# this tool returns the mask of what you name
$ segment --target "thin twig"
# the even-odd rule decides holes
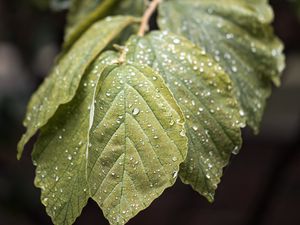
[[[152,15],[155,11],[161,1],[162,0],[153,0],[150,4],[146,11],[145,12],[142,18],[141,25],[138,34],[140,36],[144,36],[145,32],[149,29],[149,21]]]
[[[113,47],[117,50],[119,51],[120,55],[118,61],[119,64],[123,64],[126,60],[126,55],[128,51],[128,48],[124,46],[121,46],[117,44],[114,44]]]

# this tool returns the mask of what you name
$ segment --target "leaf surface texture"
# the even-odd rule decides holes
[[[143,14],[145,7],[145,0],[73,0],[71,4],[70,11],[68,17],[66,29],[65,40],[64,46],[67,48],[87,29],[96,21],[110,15],[125,15],[140,16]]]
[[[180,177],[184,182],[192,185],[194,189],[203,195],[212,202],[215,189],[220,181],[223,167],[227,165],[231,154],[234,150],[236,152],[240,149],[241,143],[241,134],[240,127],[243,126],[244,121],[239,114],[239,107],[232,92],[232,85],[228,75],[222,69],[214,60],[202,50],[186,39],[168,32],[153,32],[143,38],[139,37],[135,37],[130,40],[128,44],[128,60],[151,66],[163,76],[167,84],[177,100],[185,115],[186,119],[186,128],[189,141],[189,149],[187,158],[180,170]]]
[[[47,123],[50,118],[54,115],[59,106],[68,102],[74,97],[84,72],[99,53],[126,27],[133,22],[133,17],[128,17],[119,16],[108,19],[102,20],[96,23],[64,54],[56,64],[50,74],[43,83],[33,95],[30,100],[24,122],[24,126],[28,129],[18,144],[18,158],[20,158],[22,154],[24,146],[37,131]],[[102,32],[104,28],[107,32]]]
[[[89,161],[89,181],[93,198],[102,209],[106,218],[114,225],[124,224],[142,210],[149,206],[151,202],[159,196],[165,188],[172,186],[176,180],[180,165],[186,157],[187,151],[187,139],[185,135],[183,114],[160,76],[151,69],[137,64],[129,65],[125,64],[113,69],[103,76],[100,84],[101,88],[96,98],[94,125],[91,130]]]
[[[271,86],[272,82],[279,86],[280,80],[280,75],[284,67],[284,58],[282,54],[283,45],[274,35],[270,24],[273,19],[273,12],[266,0],[257,0],[253,1],[243,0],[170,0],[162,3],[159,11],[160,15],[159,20],[160,29],[168,30],[186,37],[199,46],[212,56],[225,70],[233,81],[235,94],[245,114],[248,124],[257,132],[259,127],[267,99],[271,93]]]
[[[37,166],[35,184],[42,189],[42,201],[55,225],[71,225],[80,214],[89,197],[95,200],[102,209],[106,217],[112,225],[124,224],[139,212],[144,209],[168,187],[173,185],[176,180],[180,164],[185,160],[187,152],[187,139],[185,135],[184,117],[178,105],[160,75],[145,66],[125,64],[121,65],[117,64],[118,58],[115,53],[105,51],[93,64],[85,75],[75,97],[71,102],[60,107],[55,115],[43,129],[34,149],[33,156],[34,162]]]

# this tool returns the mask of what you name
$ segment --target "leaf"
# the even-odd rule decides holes
[[[67,28],[69,29],[74,26],[81,21],[99,5],[104,1],[102,0],[72,0],[71,2],[69,11],[67,19]]]
[[[222,168],[228,164],[230,156],[233,151],[237,153],[241,145],[241,134],[240,127],[243,126],[243,119],[240,118],[239,112],[239,108],[233,94],[230,80],[228,76],[216,62],[201,49],[196,46],[192,43],[184,38],[167,32],[153,32],[144,37],[135,37],[130,40],[128,44],[128,50],[127,61],[132,62],[149,65],[161,74],[177,100],[186,117],[186,129],[189,142],[189,146],[188,155],[180,170],[180,176],[184,183],[191,184],[194,189],[206,197],[209,201],[213,201],[213,195],[222,175]]]
[[[185,159],[187,152],[187,140],[185,135],[183,114],[160,76],[150,69],[136,65],[121,65],[105,66],[118,61],[114,53],[106,52],[92,65],[82,80],[75,98],[69,103],[62,106],[42,130],[33,153],[33,160],[37,166],[35,184],[42,189],[42,201],[55,225],[71,225],[79,215],[90,196],[97,202],[112,225],[123,224],[139,212],[144,209],[168,187],[174,184],[180,165]]]
[[[145,5],[144,0],[90,0],[73,0],[68,17],[65,38],[65,42],[64,47],[67,48],[87,29],[96,21],[105,17],[109,15],[121,15],[119,14],[127,15],[131,15],[138,16],[142,15]]]
[[[64,46],[65,49],[68,49],[92,24],[108,15],[108,11],[116,4],[117,4],[118,0],[103,0],[105,1],[99,0],[75,0],[71,2],[70,13],[69,11],[65,35]]]
[[[292,7],[294,12],[298,17],[299,19],[300,17],[300,1],[298,0],[289,0],[290,8]]]
[[[54,68],[50,75],[39,88],[35,94],[32,97],[29,103],[27,113],[24,122],[24,126],[27,127],[27,131],[22,137],[18,145],[18,158],[20,158],[22,154],[24,146],[37,131],[39,129],[45,125],[54,114],[60,105],[67,103],[73,98],[80,82],[82,76],[89,65],[95,58],[107,45],[113,39],[126,27],[135,21],[132,17],[127,17],[119,16],[100,21],[94,24],[74,45],[71,49],[64,54]],[[107,32],[102,32],[104,28]]]
[[[135,64],[131,65],[125,64],[116,67],[102,76],[99,84],[101,88],[96,98],[94,123],[90,133],[89,170],[89,182],[93,199],[97,202],[112,225],[123,225],[140,211],[149,206],[151,202],[161,194],[165,188],[172,186],[176,180],[179,167],[186,157],[187,149],[187,141],[184,128],[184,118],[182,113],[160,75],[149,68]]]
[[[35,183],[36,186],[42,189],[41,198],[42,203],[46,206],[47,213],[52,219],[54,224],[61,225],[71,225],[81,213],[82,209],[86,204],[89,197],[89,190],[87,180],[87,160],[86,162],[89,139],[89,130],[91,126],[92,105],[95,98],[95,93],[99,77],[106,65],[112,63],[116,58],[114,53],[109,52],[101,55],[90,68],[86,73],[81,82],[76,95],[71,102],[60,107],[54,117],[42,128],[41,133],[35,145],[32,157],[35,165],[37,165]]]
[[[146,4],[144,3],[148,0],[122,0],[117,7],[115,7],[113,14],[117,14],[115,15],[122,14],[127,15],[142,16],[146,8]]]
[[[162,29],[171,31],[177,34],[183,35],[208,52],[225,70],[233,81],[235,94],[246,116],[248,124],[257,132],[261,121],[266,102],[271,92],[271,87],[272,81],[278,86],[280,82],[280,74],[284,67],[284,58],[282,54],[283,47],[281,43],[274,35],[270,24],[273,18],[273,13],[266,0],[257,0],[253,1],[239,0],[201,0],[196,1],[188,0],[170,0],[162,3],[159,10],[160,14],[159,24]]]

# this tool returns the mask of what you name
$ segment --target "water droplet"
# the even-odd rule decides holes
[[[230,39],[234,38],[234,35],[232,33],[228,33],[227,35],[226,33],[226,39]]]
[[[135,108],[132,110],[132,114],[135,116],[139,114],[140,110],[137,108]]]
[[[180,132],[180,136],[185,137],[185,130],[183,130]]]
[[[238,67],[234,66],[231,68],[233,72],[237,72],[237,68]]]
[[[178,171],[174,171],[173,174],[173,179],[177,178],[178,174]]]
[[[239,153],[239,146],[235,146],[232,152],[235,156],[236,155]]]
[[[180,42],[180,40],[176,38],[176,39],[173,40],[174,45],[175,44],[179,44]]]
[[[240,116],[243,116],[241,117],[245,116],[245,112],[242,110],[239,111]]]

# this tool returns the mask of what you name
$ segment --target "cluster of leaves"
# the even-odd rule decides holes
[[[147,5],[147,0],[72,0],[66,30],[64,48],[51,73],[31,98],[24,124],[27,129],[18,146],[18,157],[20,158],[25,144],[40,130],[32,155],[36,171],[35,185],[41,189],[41,199],[55,225],[72,225],[81,212],[90,197],[97,202],[112,225],[122,225],[146,207],[166,189],[174,184],[178,175],[184,183],[189,184],[209,201],[213,201],[215,191],[222,175],[223,168],[227,165],[232,153],[238,153],[242,143],[241,130],[246,124],[258,131],[266,101],[271,92],[272,84],[279,85],[281,72],[284,66],[283,45],[274,35],[270,24],[273,18],[272,10],[266,0],[169,0],[161,1],[158,8],[158,31],[152,31],[145,35],[136,35],[137,29]],[[112,44],[118,44],[114,49]]]

